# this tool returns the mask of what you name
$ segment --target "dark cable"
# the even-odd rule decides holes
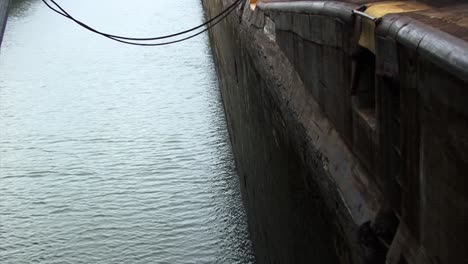
[[[213,24],[209,26],[205,29],[197,33],[187,37],[180,39],[172,41],[160,43],[138,43],[120,40],[120,39],[102,35],[113,40],[119,42],[126,44],[140,46],[159,46],[168,45],[184,41],[195,37],[207,31],[216,25],[229,15],[235,8],[233,7],[232,9],[217,21]]]
[[[195,37],[211,28],[222,20],[233,11],[236,6],[242,2],[242,0],[237,0],[232,4],[217,15],[204,23],[200,25],[187,30],[172,34],[164,36],[149,38],[136,38],[126,37],[105,33],[97,30],[71,16],[68,12],[53,0],[50,0],[60,11],[51,6],[46,0],[41,0],[48,8],[62,16],[66,18],[71,20],[82,27],[90,31],[103,36],[122,43],[134,45],[149,46],[158,46],[171,44],[179,42]],[[125,40],[144,41],[157,40],[169,38],[185,34],[196,30],[209,24],[209,27],[202,31],[188,37],[173,41],[166,42],[162,43],[139,43],[124,41]],[[218,21],[217,19],[221,17]],[[211,26],[210,24],[214,22]]]
[[[63,13],[62,15],[64,15],[76,23],[88,29],[92,29],[96,31],[96,33],[101,33],[111,37],[128,40],[143,41],[157,40],[162,39],[169,38],[187,33],[195,30],[207,25],[211,23],[224,14],[232,7],[236,6],[237,5],[239,1],[236,1],[217,15],[204,23],[200,25],[190,29],[182,31],[177,33],[164,36],[149,38],[139,38],[125,37],[102,32],[97,30],[78,20],[72,16],[58,4],[53,0],[50,0],[53,4],[59,8]],[[61,13],[54,9],[53,10],[59,13],[60,14]],[[51,9],[50,5],[46,5],[50,7]]]
[[[88,26],[84,24],[82,25],[88,30],[112,40],[126,44],[141,46],[159,46],[172,44],[184,41],[190,39],[203,33],[213,27],[220,22],[226,17],[235,9],[235,5],[231,6],[227,9],[228,13],[224,14],[221,18],[207,28],[202,31],[190,36],[186,37],[185,38],[167,42],[161,43],[138,43],[126,41],[106,35],[106,34],[99,32]],[[68,14],[64,14],[57,10],[53,9],[56,12],[69,19],[71,19],[66,15]],[[243,0],[239,0],[239,4],[241,1]],[[228,9],[231,8],[230,10]]]

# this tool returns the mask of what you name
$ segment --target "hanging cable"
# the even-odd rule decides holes
[[[240,1],[236,1],[221,12],[217,15],[204,23],[200,25],[187,30],[172,34],[158,37],[148,38],[140,38],[128,37],[120,36],[102,32],[95,29],[75,18],[71,15],[63,8],[59,4],[53,0],[50,0],[60,11],[54,8],[48,4],[46,0],[42,0],[50,9],[59,14],[73,21],[83,27],[89,30],[92,29],[97,33],[101,33],[111,37],[127,40],[142,41],[160,40],[161,39],[169,38],[185,34],[200,28],[208,25],[223,15],[227,12],[233,7],[237,6]]]
[[[184,41],[190,39],[199,35],[205,32],[210,29],[216,25],[228,16],[243,0],[237,0],[217,15],[204,23],[200,25],[187,30],[172,34],[168,35],[150,38],[136,38],[120,36],[102,32],[95,29],[70,15],[68,12],[53,0],[49,0],[57,7],[55,8],[49,4],[46,0],[41,1],[50,9],[56,13],[70,20],[84,28],[92,32],[115,41],[120,42],[125,44],[143,46],[159,46],[172,44]],[[171,38],[189,33],[194,31],[205,26],[209,26],[201,31],[187,37],[180,39],[159,43],[143,43],[127,41],[127,40],[140,41],[151,41]]]

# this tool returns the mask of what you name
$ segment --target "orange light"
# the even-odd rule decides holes
[[[250,8],[253,10],[255,10],[257,0],[250,0]]]

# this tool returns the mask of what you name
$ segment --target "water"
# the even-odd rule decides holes
[[[115,43],[85,31],[47,10],[40,1],[17,1],[13,3],[0,57],[0,263],[253,263],[253,258],[232,155],[214,69],[206,35],[178,45],[158,48],[131,47]],[[103,30],[118,34],[145,36],[165,34],[201,23],[203,16],[200,0],[163,1],[145,0],[62,0],[63,5],[78,17]]]

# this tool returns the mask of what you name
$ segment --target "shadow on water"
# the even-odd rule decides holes
[[[216,143],[217,147],[216,152],[216,156],[220,157],[218,162],[212,168],[213,172],[222,171],[212,185],[211,189],[216,190],[215,207],[222,211],[224,215],[228,215],[223,224],[218,230],[223,238],[221,247],[223,252],[223,258],[217,259],[221,263],[228,261],[235,263],[241,262],[250,263],[255,263],[255,259],[252,253],[253,248],[249,239],[239,240],[238,237],[249,237],[248,231],[245,227],[247,222],[244,216],[245,212],[242,206],[242,202],[239,183],[239,179],[236,172],[236,166],[232,152],[231,145],[224,142],[230,142],[222,101],[220,90],[217,90],[210,94],[209,103],[211,119],[211,126],[215,128],[216,132],[219,136]],[[218,80],[214,68],[212,68],[213,72],[210,76],[210,82],[214,83],[213,87],[217,87]],[[207,52],[210,61],[213,61],[212,52]],[[209,51],[211,47],[207,46],[205,50]],[[225,206],[226,204],[239,206]]]

